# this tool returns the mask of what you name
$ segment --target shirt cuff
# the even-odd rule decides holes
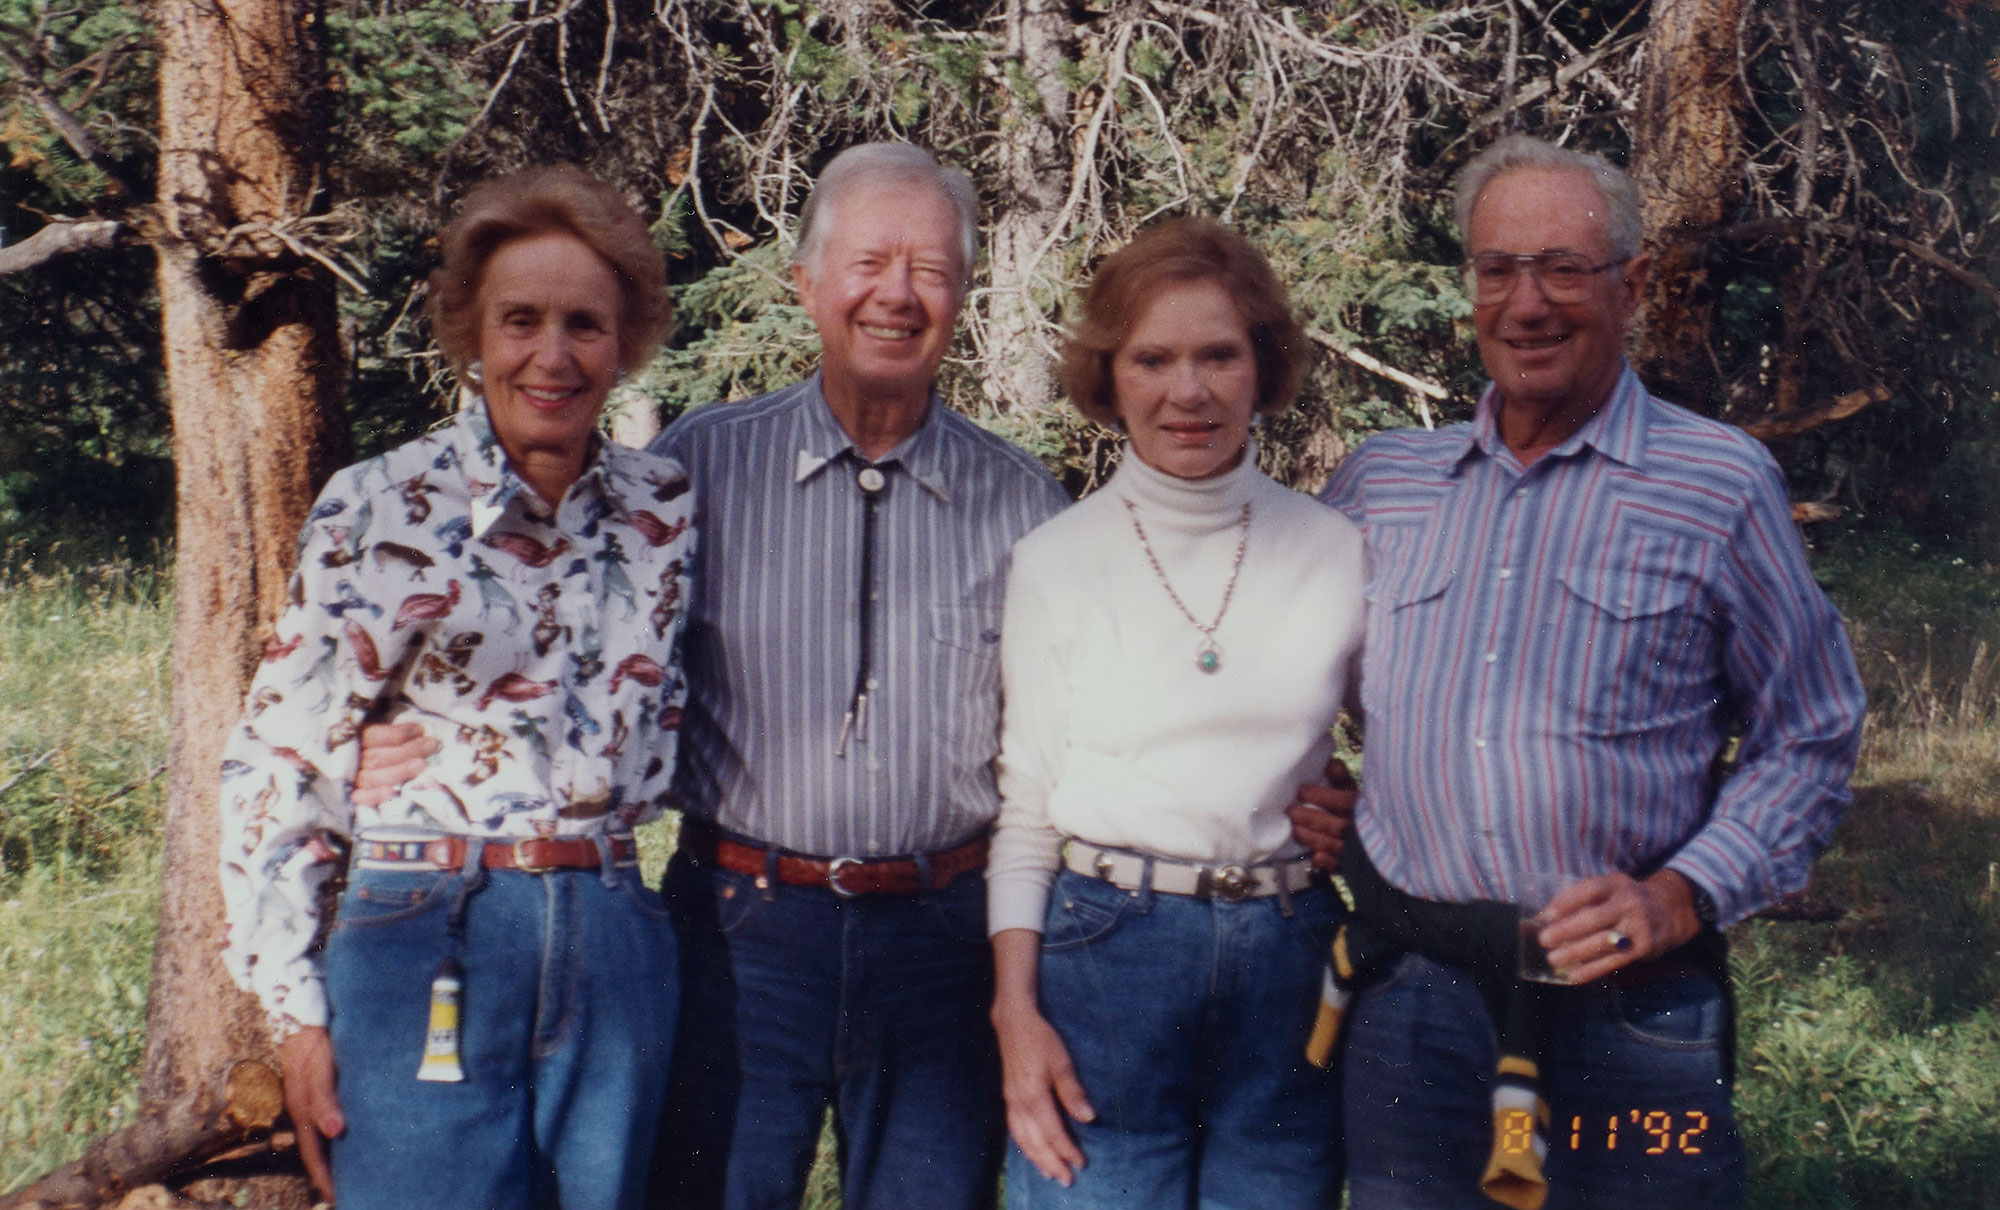
[[[1776,901],[1779,895],[1773,884],[1769,862],[1757,847],[1718,834],[1714,824],[1697,834],[1666,865],[1706,893],[1715,905],[1717,927],[1733,925]]]

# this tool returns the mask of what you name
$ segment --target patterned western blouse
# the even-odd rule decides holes
[[[306,520],[287,606],[269,640],[223,765],[221,878],[228,919],[224,960],[236,982],[259,997],[279,1038],[328,1020],[316,946],[321,889],[340,868],[327,836],[475,835],[492,838],[571,837],[625,829],[658,815],[672,776],[685,689],[678,653],[693,544],[687,477],[673,460],[603,443],[554,512],[508,465],[482,403],[439,431],[334,475]],[[360,725],[377,720],[418,723],[441,747],[427,771],[380,808],[351,804]]]

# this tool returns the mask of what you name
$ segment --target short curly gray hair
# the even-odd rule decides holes
[[[1498,178],[1511,171],[1528,170],[1577,172],[1589,176],[1604,203],[1604,229],[1613,255],[1622,262],[1639,255],[1642,231],[1639,188],[1631,176],[1623,169],[1598,156],[1564,148],[1527,135],[1509,135],[1489,146],[1463,169],[1457,181],[1455,213],[1462,244],[1469,242],[1471,213],[1480,195]]]

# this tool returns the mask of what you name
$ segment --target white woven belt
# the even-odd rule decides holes
[[[1278,863],[1210,865],[1152,857],[1151,888],[1157,892],[1232,902],[1299,891],[1307,887],[1311,872],[1311,857],[1305,855]],[[1136,891],[1145,887],[1146,856],[1128,851],[1105,849],[1072,838],[1067,844],[1064,861],[1066,868],[1077,874],[1099,878],[1124,890]]]

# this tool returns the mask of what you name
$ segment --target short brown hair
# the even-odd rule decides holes
[[[530,168],[481,182],[466,195],[458,215],[440,233],[441,265],[430,274],[427,308],[436,341],[455,372],[464,379],[467,365],[477,357],[480,320],[476,303],[486,264],[501,246],[516,239],[548,233],[571,235],[596,252],[614,272],[621,291],[617,317],[620,365],[629,372],[645,365],[671,329],[672,310],[666,287],[664,257],[651,241],[646,224],[614,188],[568,164]]]
[[[1276,412],[1293,402],[1301,387],[1312,352],[1281,285],[1263,255],[1243,237],[1214,221],[1186,216],[1151,226],[1100,263],[1084,296],[1082,317],[1066,338],[1059,372],[1065,394],[1086,417],[1108,425],[1117,421],[1111,369],[1113,357],[1148,304],[1165,284],[1212,280],[1230,295],[1245,323],[1258,370],[1258,412]]]

